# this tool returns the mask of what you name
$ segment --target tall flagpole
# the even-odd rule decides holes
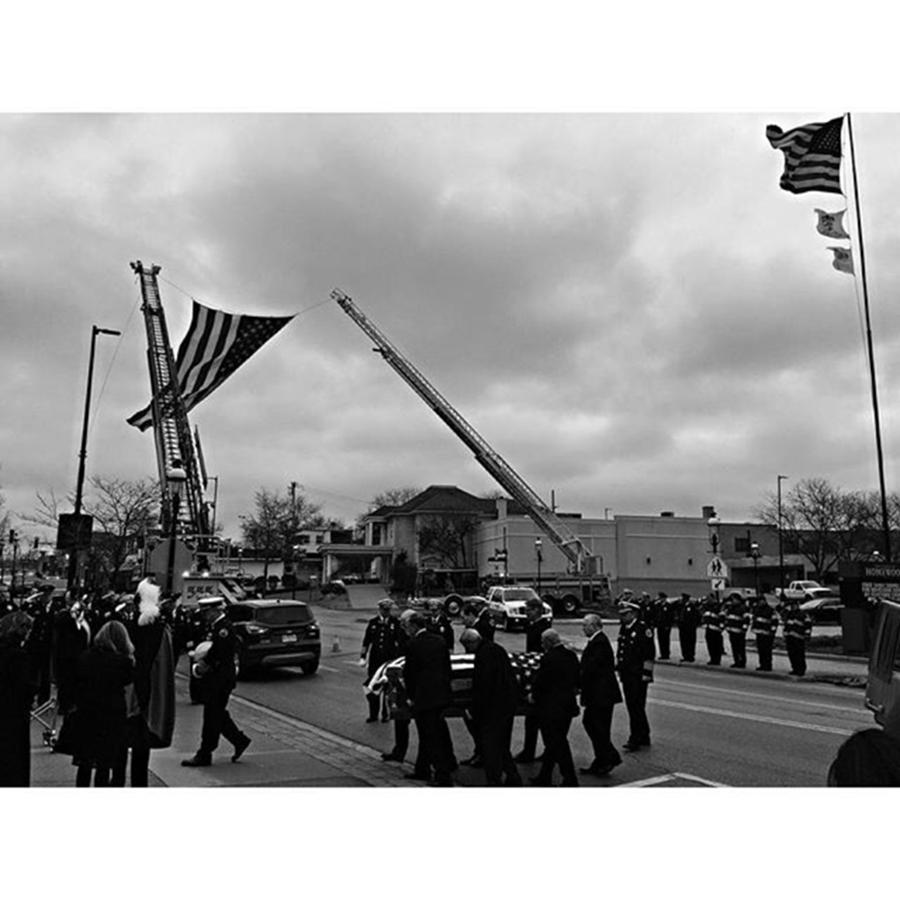
[[[880,491],[885,561],[891,561],[890,533],[885,482],[879,408],[878,404],[872,333],[871,329],[867,286],[865,256],[859,198],[855,148],[853,137],[851,115],[848,111],[847,120],[853,178],[855,210],[859,242],[859,250],[869,364],[875,431]]]

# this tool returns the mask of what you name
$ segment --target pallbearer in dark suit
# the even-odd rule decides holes
[[[567,735],[573,718],[578,715],[577,693],[579,688],[580,669],[578,659],[573,651],[562,645],[560,635],[554,629],[547,629],[542,636],[543,656],[532,690],[536,712],[545,748],[542,765],[538,777],[530,779],[532,784],[542,786],[551,786],[554,766],[559,765],[563,786],[577,786],[578,782]]]
[[[550,627],[550,623],[544,616],[543,603],[539,599],[530,598],[526,601],[525,652],[542,652],[541,638],[544,632]],[[515,762],[526,763],[535,761],[539,728],[536,713],[530,712],[524,715],[524,745],[522,750],[515,758]]]
[[[510,753],[510,745],[515,712],[518,701],[519,691],[507,651],[494,641],[485,641],[475,629],[466,629],[459,638],[466,652],[474,654],[471,712],[484,766],[487,784],[492,787],[501,785],[504,774],[506,786],[517,786],[523,783]]]
[[[403,677],[418,735],[420,750],[417,766],[422,770],[411,774],[415,777],[421,777],[429,766],[433,771],[433,785],[448,787],[451,783],[450,773],[453,765],[453,750],[448,727],[442,715],[452,699],[450,654],[442,638],[427,630],[427,616],[417,611],[407,618],[406,626],[410,639],[405,649]]]
[[[582,627],[588,642],[582,654],[580,678],[582,705],[584,709],[582,724],[592,743],[595,758],[589,767],[581,769],[582,774],[605,776],[623,760],[613,745],[610,737],[614,706],[622,701],[622,695],[616,678],[614,655],[610,642],[602,629],[602,620],[598,615],[591,613],[584,617]]]

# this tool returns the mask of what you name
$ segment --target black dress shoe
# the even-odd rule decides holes
[[[623,745],[623,749],[627,752],[636,752],[640,750],[644,746],[649,746],[649,743],[645,745],[638,742],[633,742],[629,741]]]
[[[392,761],[403,762],[404,757],[396,754],[392,752],[385,752],[381,754],[382,760],[387,761]]]
[[[600,768],[593,766],[588,767],[579,768],[579,773],[583,775],[587,775],[596,776],[600,774]]]
[[[236,744],[231,758],[232,762],[237,762],[251,743],[251,738],[246,735],[242,735]]]
[[[530,763],[535,761],[534,755],[528,755],[523,751],[518,754],[513,758],[515,763]]]
[[[187,767],[206,767],[212,765],[212,761],[211,756],[203,755],[197,753],[193,757],[181,761],[181,765]]]
[[[579,783],[576,778],[575,780],[564,780],[560,783],[562,787],[579,787]]]
[[[410,773],[406,773],[402,776],[405,780],[424,781],[426,782],[430,780],[430,775],[412,772]]]
[[[543,787],[552,786],[552,783],[548,780],[543,779],[539,777],[533,777],[529,778],[529,782],[532,786],[536,786]]]
[[[470,767],[479,768],[483,766],[483,762],[481,757],[474,753],[471,757],[462,761],[462,765],[465,765]]]
[[[378,717],[376,716],[370,716],[365,720],[367,724],[368,723],[374,723],[378,721]]]

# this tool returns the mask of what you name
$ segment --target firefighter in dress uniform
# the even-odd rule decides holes
[[[194,767],[208,766],[212,764],[212,755],[218,745],[220,737],[225,737],[234,747],[232,762],[237,762],[251,742],[251,738],[238,728],[227,709],[230,695],[236,685],[237,673],[235,660],[238,648],[238,639],[225,611],[225,602],[222,597],[201,600],[200,605],[205,611],[210,610],[210,645],[204,656],[194,663],[194,671],[202,680],[203,718],[200,748],[194,756],[181,762],[183,766]]]
[[[677,612],[677,620],[682,661],[695,662],[697,630],[701,622],[701,611],[699,602],[686,593],[682,593]]]
[[[735,596],[730,599],[726,605],[724,613],[725,617],[725,628],[728,634],[733,661],[731,668],[746,668],[746,633],[750,625],[751,617],[742,598]]]
[[[655,648],[652,628],[639,618],[640,604],[627,599],[619,604],[621,624],[618,636],[616,654],[616,667],[629,716],[630,734],[623,748],[629,753],[650,746],[650,728],[646,713],[647,686],[653,681],[653,670],[655,655]]]
[[[772,661],[774,640],[778,624],[778,617],[776,612],[764,597],[759,597],[752,611],[751,629],[755,636],[756,645],[759,661],[756,671],[772,671]]]
[[[812,633],[812,622],[809,614],[799,608],[799,601],[795,599],[788,599],[784,601],[785,609],[783,616],[783,632],[787,651],[791,666],[791,673],[800,676],[804,675],[806,671],[806,643]]]
[[[709,656],[708,665],[720,666],[723,653],[723,633],[725,618],[718,598],[711,593],[705,602],[702,617],[702,622],[705,632],[705,640]]]
[[[674,609],[665,592],[660,591],[653,605],[655,626],[660,660],[668,660],[670,656],[670,640],[671,630],[674,620]]]

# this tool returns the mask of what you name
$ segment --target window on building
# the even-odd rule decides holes
[[[308,545],[310,542],[310,535],[306,534],[299,534],[296,542],[300,545]]]
[[[737,554],[750,554],[751,542],[749,537],[743,536],[745,537],[734,537],[734,552]]]
[[[322,534],[317,534],[316,537],[316,544],[322,544],[324,541],[324,535]]]

